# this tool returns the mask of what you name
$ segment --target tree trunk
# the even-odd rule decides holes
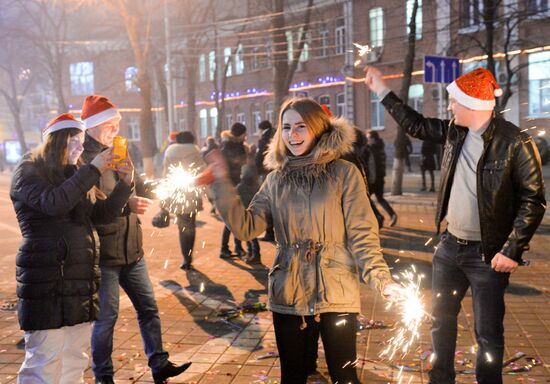
[[[141,146],[144,164],[144,171],[147,176],[152,177],[154,176],[154,170],[153,159],[157,152],[155,133],[152,116],[151,89],[151,82],[147,73],[143,70],[138,69],[138,73],[141,72],[141,77],[138,74],[140,90],[140,95],[142,99],[142,105],[140,115],[140,124]]]
[[[485,52],[487,55],[487,69],[496,76],[496,68],[495,61],[493,56],[494,52],[494,43],[495,27],[496,19],[497,5],[494,0],[484,0],[483,22],[485,26]]]
[[[272,0],[272,11],[275,15],[272,19],[272,48],[273,54],[271,55],[272,59],[273,71],[274,103],[274,111],[278,111],[284,100],[288,94],[288,89],[285,85],[288,69],[288,59],[287,55],[288,47],[287,41],[285,33],[283,33],[285,25],[284,12],[284,0]]]
[[[195,64],[190,62],[193,60],[188,60],[185,66],[186,73],[187,95],[187,101],[186,99],[187,107],[187,126],[186,128],[192,132],[198,138],[200,137],[196,121],[196,83],[197,69]]]
[[[408,103],[408,94],[412,79],[412,74],[415,56],[416,30],[416,16],[418,8],[418,1],[415,0],[409,24],[409,28],[407,52],[404,64],[403,79],[399,95],[405,105]],[[402,186],[404,167],[404,160],[407,155],[406,134],[403,128],[399,126],[395,143],[395,149],[394,160],[392,170],[392,180],[391,195],[402,195]]]

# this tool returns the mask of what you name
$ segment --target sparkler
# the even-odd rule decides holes
[[[424,319],[428,316],[424,308],[423,300],[423,296],[420,292],[421,282],[424,276],[416,273],[416,269],[413,264],[411,269],[402,272],[398,278],[403,286],[403,296],[401,300],[394,302],[389,302],[386,309],[390,309],[394,304],[400,316],[400,320],[395,327],[396,335],[389,339],[387,347],[380,353],[380,357],[386,357],[391,361],[398,353],[401,359],[405,357],[414,343],[419,337],[419,328]]]
[[[357,43],[353,43],[353,44],[358,50],[359,59],[357,59],[354,63],[354,67],[357,67],[363,63],[363,57],[367,54],[372,51],[372,50],[369,45],[362,45]]]
[[[165,177],[155,182],[155,187],[154,191],[157,197],[162,201],[163,207],[174,213],[179,213],[185,208],[192,207],[199,198],[203,189],[196,185],[196,178],[200,169],[192,164],[186,169],[180,164],[176,165],[170,165],[167,173]]]

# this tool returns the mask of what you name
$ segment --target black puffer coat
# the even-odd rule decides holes
[[[16,168],[13,175],[10,193],[23,238],[16,259],[16,272],[18,303],[18,314],[20,326],[23,330],[37,330],[54,329],[94,321],[98,316],[98,300],[97,293],[100,277],[98,265],[97,236],[93,230],[92,221],[102,221],[118,213],[123,208],[131,189],[123,183],[118,183],[115,191],[110,199],[93,202],[88,193],[101,175],[93,165],[86,165],[77,170],[75,166],[68,166],[65,173],[67,178],[62,184],[56,186],[40,175],[33,161],[28,154]]]
[[[477,166],[477,194],[481,233],[482,253],[486,263],[490,263],[495,254],[499,252],[516,261],[521,263],[523,252],[528,249],[529,243],[544,215],[546,207],[544,183],[540,161],[540,157],[531,137],[511,123],[496,116],[482,135],[484,146],[483,152]],[[436,220],[438,232],[441,223],[446,216],[452,184],[457,163],[468,129],[445,120],[426,118],[402,102],[392,91],[381,101],[389,113],[408,134],[419,139],[444,144]]]

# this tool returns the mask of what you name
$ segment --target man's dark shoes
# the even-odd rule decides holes
[[[95,380],[95,384],[114,384],[113,376],[103,376],[99,377],[96,377]]]
[[[228,249],[222,249],[220,253],[220,258],[225,259],[230,259],[232,256],[232,254],[230,250]]]
[[[395,226],[397,222],[397,216],[395,213],[391,215],[391,219],[389,225],[391,227]]]
[[[153,374],[154,384],[164,384],[168,378],[177,376],[184,372],[184,371],[188,369],[192,362],[187,362],[179,366],[169,361],[159,371]]]

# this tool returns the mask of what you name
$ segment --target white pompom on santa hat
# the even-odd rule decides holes
[[[97,126],[110,120],[116,118],[120,120],[121,116],[116,107],[107,97],[99,95],[91,95],[86,97],[82,108],[81,117],[87,129]]]
[[[496,104],[495,97],[502,96],[502,90],[496,81],[492,73],[486,69],[482,68],[478,68],[459,77],[449,85],[447,86],[447,90],[450,96],[454,98],[457,102],[466,107],[473,110],[492,110]]]
[[[85,126],[83,122],[76,118],[70,113],[64,113],[51,120],[42,130],[42,135],[44,139],[50,134],[57,131],[70,128],[75,128],[85,131]]]

